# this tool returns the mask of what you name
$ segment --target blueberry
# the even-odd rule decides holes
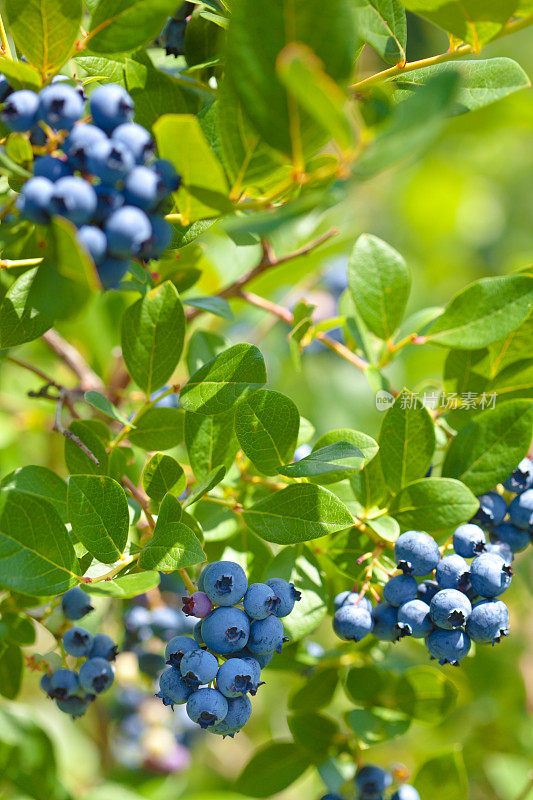
[[[503,542],[498,541],[493,543],[487,543],[485,548],[486,552],[500,556],[504,561],[508,565],[510,565],[514,559],[514,556],[512,551],[508,544]]]
[[[51,685],[51,674],[47,672],[42,675],[40,682],[40,686],[43,691],[50,697]]]
[[[79,688],[79,682],[78,675],[72,670],[62,668],[55,671],[50,677],[48,695],[55,699],[64,699],[76,693]]]
[[[441,665],[448,663],[456,665],[467,655],[470,649],[470,639],[468,635],[459,629],[449,631],[437,628],[426,638],[426,644],[432,658],[438,659]]]
[[[173,231],[172,227],[163,216],[155,214],[150,214],[149,218],[152,228],[152,232],[150,240],[146,243],[141,252],[141,257],[146,260],[149,259],[159,259],[170,246],[173,239]]]
[[[94,636],[90,650],[89,657],[93,658],[97,657],[105,659],[112,662],[116,659],[118,648],[112,638],[105,634],[100,633]]]
[[[429,605],[433,596],[439,591],[440,591],[440,587],[436,581],[432,580],[427,580],[422,582],[418,585],[417,598],[422,600]]]
[[[30,132],[30,143],[37,147],[43,147],[47,142],[47,137],[46,133],[42,127],[38,124],[34,125]]]
[[[511,583],[512,571],[509,565],[505,564],[504,560],[500,557],[492,553],[482,553],[471,562],[471,583],[473,588],[481,597],[488,598],[493,598],[503,593]]]
[[[171,162],[165,159],[157,159],[151,164],[151,168],[160,176],[166,189],[170,192],[175,191],[179,188],[181,182],[181,178],[177,173],[175,168]]]
[[[472,609],[471,603],[466,595],[461,591],[454,589],[443,589],[434,596],[430,604],[430,615],[432,620],[435,625],[442,629],[451,630],[464,627]]]
[[[179,635],[171,639],[166,646],[165,655],[166,663],[175,667],[179,667],[182,659],[185,654],[191,651],[200,649],[198,645],[191,637]]]
[[[135,604],[126,609],[123,616],[123,621],[127,631],[134,633],[137,635],[140,634],[140,638],[145,639],[149,638],[151,635],[150,624],[151,626],[151,614],[149,610],[143,606]]]
[[[102,142],[107,142],[107,135],[99,128],[94,125],[81,123],[75,125],[65,140],[63,145],[63,149],[67,156],[71,165],[75,168],[84,171],[87,169],[87,163],[89,155],[93,148]]]
[[[97,207],[93,217],[93,222],[99,224],[104,223],[109,216],[124,205],[124,199],[122,194],[116,187],[103,184],[98,184],[95,188],[97,199]]]
[[[78,620],[84,617],[95,608],[91,604],[88,594],[78,587],[74,587],[65,593],[62,598],[62,609],[64,616],[71,620]]]
[[[509,511],[510,521],[519,528],[527,530],[533,534],[533,489],[528,489],[521,494],[516,496],[512,501],[509,507]]]
[[[248,693],[256,694],[259,683],[260,668],[258,662],[251,658],[230,658],[219,667],[216,677],[216,684],[217,688],[222,694],[228,698],[240,697]]]
[[[29,179],[22,188],[17,202],[17,206],[25,218],[37,224],[46,224],[50,222],[52,209],[54,189],[54,184],[48,178],[42,177],[35,177]]]
[[[283,623],[275,616],[271,615],[264,619],[253,621],[250,626],[250,632],[247,646],[251,653],[261,655],[275,651],[279,653],[281,651],[284,640],[284,634]]]
[[[170,18],[167,23],[161,35],[162,43],[165,48],[165,54],[177,57],[184,54],[185,50],[185,37],[187,21],[182,19]]]
[[[68,219],[77,226],[81,226],[88,222],[95,213],[97,205],[97,197],[94,188],[86,181],[78,177],[67,176],[58,180],[54,185],[52,205],[53,212]]]
[[[292,611],[296,602],[301,599],[301,593],[295,588],[294,584],[281,578],[271,578],[265,582],[273,590],[280,601],[274,613],[277,617],[282,618],[289,615]]]
[[[157,679],[164,670],[165,668],[165,660],[161,654],[145,650],[141,647],[136,647],[135,650],[138,660],[138,664],[139,670],[150,678]]]
[[[228,710],[223,720],[214,726],[208,729],[213,733],[219,735],[233,737],[237,732],[241,730],[248,721],[251,715],[252,710],[252,706],[248,697],[244,696],[240,696],[231,699],[227,699],[228,706]]]
[[[194,625],[193,632],[193,636],[196,643],[200,646],[204,646],[205,644],[202,635],[201,631],[202,625],[202,620],[200,620]]]
[[[213,609],[213,604],[207,595],[203,592],[197,591],[191,595],[182,597],[182,605],[183,613],[188,616],[193,616],[202,619],[208,615]]]
[[[63,639],[63,645],[66,653],[75,657],[87,657],[90,652],[93,640],[92,634],[80,627],[74,627],[65,632]]]
[[[505,518],[507,511],[507,504],[504,498],[496,492],[489,492],[482,495],[478,498],[480,506],[474,517],[474,521],[478,522],[482,525],[487,526],[492,526],[499,525]]]
[[[453,546],[456,553],[464,558],[472,558],[479,553],[484,551],[486,542],[486,537],[484,532],[478,525],[471,523],[460,525],[455,531],[453,537]]]
[[[355,593],[349,590],[345,590],[335,596],[334,601],[334,609],[337,610],[346,602],[348,602],[350,597],[354,595]]]
[[[357,592],[345,591],[337,595],[334,599],[334,607],[336,611],[345,604],[357,605],[368,610],[371,614],[373,607],[371,601],[366,597],[359,598],[359,594]]]
[[[74,695],[59,699],[56,700],[57,707],[64,713],[66,713],[74,719],[83,716],[91,702],[94,700],[94,695],[89,694],[82,697]]]
[[[143,164],[153,155],[154,145],[151,135],[145,128],[136,123],[126,123],[118,126],[113,132],[111,137],[113,141],[118,141],[125,145],[131,152],[137,164]]]
[[[398,610],[397,625],[397,629],[401,636],[411,635],[415,638],[424,638],[434,629],[430,615],[430,608],[428,604],[422,600],[418,599],[414,599],[400,606]]]
[[[89,658],[81,667],[79,673],[79,681],[81,686],[85,691],[98,694],[109,689],[114,679],[114,673],[113,668],[107,659],[97,657]]]
[[[89,225],[84,225],[76,232],[76,238],[83,246],[92,258],[96,265],[101,264],[105,257],[107,248],[107,238],[101,229],[95,226]]]
[[[325,795],[319,800],[343,800],[343,798],[338,795],[330,793],[329,793]]]
[[[196,649],[188,652],[183,655],[180,665],[180,669],[183,679],[188,683],[195,687],[207,684],[214,680],[217,674],[219,666],[217,658],[212,654],[204,650]]]
[[[146,214],[140,209],[131,206],[125,205],[112,213],[107,219],[104,227],[107,237],[109,250],[114,256],[125,258],[139,254],[145,244],[151,239],[151,224]]]
[[[504,483],[504,488],[511,492],[520,493],[533,487],[533,461],[527,457],[520,462],[518,466]]]
[[[484,600],[474,605],[472,612],[467,623],[466,630],[471,639],[476,642],[493,644],[500,641],[501,637],[507,635],[509,631],[509,613],[507,607],[501,600],[492,599],[490,600]]]
[[[442,589],[464,589],[468,583],[469,571],[469,565],[462,556],[455,554],[451,554],[442,558],[436,568],[435,575],[437,582]]]
[[[416,576],[424,576],[430,574],[436,567],[440,559],[440,552],[437,544],[431,536],[425,533],[417,531],[407,531],[399,536],[395,543],[394,549],[395,557],[398,567],[408,574]]]
[[[355,785],[361,800],[379,800],[384,792],[392,783],[392,777],[390,773],[376,766],[370,765],[366,765],[358,770],[355,779]]]
[[[231,606],[242,601],[248,585],[246,576],[241,566],[231,561],[221,561],[210,564],[204,577],[204,591],[213,603],[222,606]]]
[[[215,689],[209,688],[201,688],[193,693],[187,700],[187,713],[190,719],[197,723],[204,729],[213,726],[222,721],[226,717],[229,708],[228,701],[220,692]]]
[[[151,612],[151,625],[154,635],[164,641],[168,641],[173,637],[183,632],[185,619],[183,614],[179,609],[165,605],[154,607]]]
[[[345,604],[335,612],[333,619],[333,625],[335,632],[341,639],[350,640],[358,642],[367,635],[372,632],[374,625],[371,612],[365,607],[349,604]]]
[[[133,118],[134,106],[133,100],[124,88],[117,84],[105,84],[95,89],[90,98],[89,104],[94,124],[109,133],[115,130],[119,125],[130,122]]]
[[[75,88],[65,83],[57,83],[43,88],[39,95],[39,107],[38,114],[40,119],[55,130],[70,130],[83,115],[85,109],[84,102]]]
[[[206,645],[212,652],[224,655],[228,655],[241,649],[247,644],[250,634],[250,622],[245,612],[238,608],[219,607],[214,609],[201,623],[201,634]],[[269,620],[274,619],[269,616]]]
[[[45,155],[35,159],[34,164],[34,176],[46,178],[53,182],[72,174],[72,170],[67,162],[50,155]]]
[[[270,586],[264,583],[252,583],[247,589],[243,600],[244,609],[250,618],[256,620],[265,619],[269,614],[276,613],[281,601]]]
[[[37,120],[39,105],[39,97],[35,92],[23,89],[10,94],[5,103],[2,111],[1,118],[4,123],[11,131],[20,132],[27,132],[33,127]]]
[[[130,205],[138,207],[147,212],[154,211],[161,201],[166,196],[168,192],[159,174],[154,170],[149,167],[143,166],[135,166],[124,180],[124,194],[126,203]]]
[[[121,259],[108,256],[101,261],[97,266],[97,273],[103,289],[117,289],[128,271],[130,263],[129,259]]]
[[[265,654],[252,654],[250,650],[246,647],[231,654],[229,658],[235,658],[250,659],[258,664],[260,670],[266,667],[271,661],[274,654],[273,652]],[[256,677],[259,680],[260,675]]]
[[[378,640],[385,641],[397,641],[399,637],[399,633],[396,627],[398,615],[398,609],[384,602],[380,602],[374,607],[372,612],[372,616],[374,624],[373,633]]]
[[[391,800],[420,800],[420,796],[417,790],[412,786],[408,784],[401,784],[391,798]]]
[[[166,385],[154,392],[150,396],[150,400],[154,403],[154,407],[163,408],[179,408],[179,396],[177,393],[173,393],[157,399],[168,390],[170,386]]]
[[[531,541],[529,531],[521,529],[510,523],[505,522],[494,528],[494,535],[496,539],[508,545],[513,553],[521,552],[527,548]]]
[[[100,179],[106,184],[114,184],[126,178],[134,166],[134,160],[133,155],[125,145],[120,142],[115,142],[111,140],[105,140],[96,143],[88,152],[87,165],[88,171]]]
[[[51,79],[51,84],[64,83],[71,85],[74,79],[66,75],[61,74],[57,74]],[[76,83],[73,87],[78,94],[82,101],[85,103],[87,99],[82,85],[81,83]]]
[[[156,696],[162,700],[164,705],[173,707],[176,705],[184,704],[196,689],[184,680],[178,667],[171,666],[162,673],[159,680],[159,691]]]
[[[12,91],[12,87],[9,84],[4,74],[0,73],[0,103],[3,103]]]
[[[391,577],[385,585],[383,589],[383,599],[391,605],[398,607],[411,600],[416,599],[418,588],[417,580],[409,575],[402,574]]]

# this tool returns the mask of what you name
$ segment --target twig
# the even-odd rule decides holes
[[[41,337],[51,350],[56,353],[79,379],[81,388],[83,392],[94,390],[101,392],[105,392],[105,385],[99,376],[94,372],[81,354],[73,345],[68,342],[54,329],[50,329]]]
[[[66,438],[70,440],[84,452],[88,457],[92,461],[98,466],[100,466],[100,462],[92,452],[81,440],[78,436],[68,429],[64,427],[61,420],[63,407],[68,398],[68,391],[61,387],[57,401],[55,419],[53,429],[61,434]]]
[[[24,361],[13,356],[6,356],[5,361],[12,363],[35,374],[45,381],[48,387],[53,386],[60,391],[63,387],[58,384],[48,375],[32,365]]]

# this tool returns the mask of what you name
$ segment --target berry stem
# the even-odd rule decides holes
[[[192,594],[196,591],[196,587],[189,576],[185,568],[179,568],[178,571],[189,593]]]
[[[39,258],[35,258],[18,260],[0,259],[0,269],[7,269],[26,266],[35,266],[43,262],[43,258],[41,257]]]

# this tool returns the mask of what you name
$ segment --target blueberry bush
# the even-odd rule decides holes
[[[529,82],[533,4],[528,0],[305,0],[1,0],[0,19],[0,794],[11,800],[245,800],[258,797],[365,800],[531,800],[533,740],[526,710],[533,698],[530,609],[533,520],[533,283],[530,193],[532,107]]]

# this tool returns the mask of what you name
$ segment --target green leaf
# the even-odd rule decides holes
[[[475,513],[479,505],[477,499],[467,487],[459,481],[449,478],[426,478],[407,485],[394,497],[389,512],[397,519],[403,529],[412,529],[432,532],[453,528],[469,520]]]
[[[53,75],[71,56],[75,42],[79,35],[82,16],[82,0],[18,0],[5,0],[4,7],[9,30],[17,46],[27,58],[30,63],[38,67],[43,76]]]
[[[305,711],[312,707],[318,709],[329,705],[333,699],[339,680],[339,672],[337,668],[328,667],[312,673],[307,677],[304,685],[289,696],[289,707],[293,710],[298,710]]]
[[[164,526],[169,523],[180,522],[182,517],[182,511],[181,504],[173,494],[167,493],[162,500],[157,517],[156,526],[156,531],[158,525]]]
[[[294,454],[299,430],[300,420],[298,410],[292,400],[280,393],[268,390],[260,390],[239,405],[235,415],[235,431],[241,447],[245,454],[259,471],[267,475],[274,475],[279,472],[282,464]]]
[[[294,463],[283,466],[278,472],[289,477],[312,477],[317,479],[324,475],[329,477],[333,474],[339,474],[346,478],[353,474],[354,469],[360,468],[364,462],[364,455],[361,450],[349,442],[341,441],[312,451],[309,455]]]
[[[490,383],[488,389],[489,393],[496,392],[499,398],[504,401],[516,397],[524,397],[531,398],[533,395],[533,360],[529,359],[511,364],[499,373]]]
[[[142,477],[142,485],[147,495],[156,502],[160,502],[168,491],[178,495],[185,489],[187,481],[184,471],[180,464],[171,456],[160,453],[155,453],[147,463],[144,469]]]
[[[105,76],[109,81],[125,85],[125,57],[118,53],[107,57],[92,55],[83,55],[76,56],[75,61],[90,78],[95,78],[99,79]]]
[[[299,778],[311,764],[310,757],[295,744],[291,742],[269,742],[254,753],[237,779],[235,786],[239,793],[253,797],[270,797],[286,788]]]
[[[407,40],[407,26],[405,10],[397,0],[355,0],[356,28],[361,39],[375,50],[387,64],[395,65],[406,60],[405,52]]]
[[[218,542],[233,539],[239,532],[241,528],[238,517],[230,508],[219,504],[201,500],[196,505],[194,511],[195,518],[203,531],[203,536],[206,542]],[[266,547],[265,543],[258,539],[261,546]],[[270,558],[270,551],[268,551],[268,558]]]
[[[232,464],[239,447],[234,430],[234,411],[230,410],[224,414],[208,417],[192,412],[185,412],[185,442],[189,458],[189,462],[197,479],[203,480],[214,468],[223,465],[228,471]]]
[[[446,346],[464,349],[479,349],[505,337],[522,324],[529,315],[533,301],[533,278],[525,275],[483,278],[469,285],[455,296],[446,307],[442,315],[435,320],[425,337],[427,341]]]
[[[330,445],[342,442],[348,442],[362,453],[366,464],[370,461],[378,451],[378,444],[373,438],[363,433],[349,429],[344,428],[330,431],[320,436],[313,446],[313,453]],[[328,484],[351,478],[361,470],[360,462],[355,469],[342,469],[324,474],[315,481],[322,484]],[[349,465],[343,464],[343,468]]]
[[[530,314],[526,320],[516,329],[503,339],[490,345],[489,348],[489,356],[491,367],[491,377],[493,377],[501,370],[510,364],[523,359],[533,335],[533,314]]]
[[[135,121],[150,130],[159,117],[165,114],[183,113],[195,110],[198,105],[198,100],[177,81],[173,76],[154,67],[145,51],[135,54],[134,58],[126,57],[125,62],[125,73],[126,87],[135,103]]]
[[[5,626],[5,639],[13,644],[24,646],[30,645],[34,643],[36,638],[35,626],[31,617],[23,616],[19,614],[7,613],[4,611],[2,615],[2,619],[0,626]],[[0,634],[1,639],[3,634]]]
[[[355,243],[348,263],[348,282],[354,304],[369,330],[383,340],[389,340],[401,322],[410,291],[411,278],[406,263],[400,254],[386,243],[378,238],[369,234],[363,234]]]
[[[155,39],[163,28],[167,18],[175,12],[176,6],[175,0],[100,0],[92,16],[90,30],[90,49],[97,53],[114,53],[133,50]]]
[[[137,418],[135,430],[128,433],[128,439],[131,444],[148,451],[161,450],[168,450],[182,443],[184,439],[184,413],[181,409],[162,407],[150,407]]]
[[[89,391],[84,394],[84,399],[90,404],[102,413],[128,427],[135,428],[135,425],[130,421],[103,395],[96,391]]]
[[[206,557],[198,539],[187,525],[181,522],[173,522],[157,527],[152,537],[140,555],[139,564],[143,569],[155,569],[165,572],[170,572],[180,568],[192,566],[205,561]]]
[[[424,17],[452,34],[458,39],[472,45],[474,50],[478,51],[497,34],[508,21],[515,11],[517,4],[517,0],[453,0],[403,0],[403,5],[409,10]]]
[[[433,800],[467,800],[469,794],[468,787],[468,779],[462,755],[457,749],[453,749],[429,760],[422,766],[415,777],[414,784],[421,797],[425,797],[429,791]]]
[[[35,496],[45,498],[55,509],[65,524],[67,520],[67,484],[57,475],[46,467],[35,465],[29,465],[17,469],[3,478],[0,483],[0,487],[6,489],[12,489]]]
[[[231,204],[228,199],[228,190],[225,176],[221,165],[206,139],[197,118],[191,115],[183,114],[179,115],[165,114],[153,126],[160,156],[171,161],[181,176],[182,182],[179,189],[175,194],[176,203],[182,216],[184,226],[203,217],[216,216],[231,209]],[[180,143],[179,148],[175,146],[176,142]]]
[[[399,679],[396,686],[396,698],[397,708],[416,721],[430,725],[438,725],[448,716],[455,706],[458,695],[458,690],[453,682],[440,671],[431,667],[423,666],[409,668]]]
[[[53,325],[53,320],[41,312],[32,307],[30,296],[33,281],[38,268],[34,268],[21,275],[10,287],[4,297],[0,306],[0,348],[9,348],[38,338],[46,332]]]
[[[7,588],[25,594],[39,596],[53,595],[63,593],[75,583],[78,565],[70,538],[59,515],[52,505],[44,499],[11,489],[2,488],[0,492],[0,583]]]
[[[82,589],[89,594],[112,597],[119,599],[125,599],[132,598],[156,588],[159,584],[160,580],[159,572],[153,571],[140,572],[132,573],[116,578],[110,581],[104,581],[81,585]]]
[[[209,492],[222,481],[226,473],[226,468],[222,466],[213,469],[206,477],[206,478],[202,481],[192,490],[183,504],[184,509],[194,504],[202,497]]]
[[[458,73],[461,79],[454,109],[456,114],[481,108],[501,99],[512,93],[531,85],[528,76],[518,63],[508,58],[492,58],[483,60],[473,60],[455,64],[439,64],[412,71],[394,79],[395,99],[402,100],[410,96],[435,75],[452,70]]]
[[[246,114],[261,136],[270,145],[290,156],[299,143],[291,141],[291,113],[293,114],[292,129],[302,132],[305,146],[315,149],[321,142],[321,131],[295,102],[290,108],[286,89],[279,80],[276,71],[277,58],[286,45],[295,42],[306,44],[323,63],[326,74],[336,81],[348,80],[352,69],[356,47],[356,32],[352,4],[343,0],[329,0],[327,14],[323,14],[323,3],[318,0],[238,0],[232,4],[232,15],[229,27],[226,56],[228,73]],[[263,46],[256,47],[259,40]]]
[[[321,760],[326,757],[335,737],[339,730],[339,725],[330,718],[312,711],[307,711],[288,717],[287,722],[295,742],[308,752],[312,760]]]
[[[68,471],[72,474],[97,474],[106,475],[108,468],[108,456],[104,443],[91,426],[86,420],[74,420],[70,423],[69,431],[89,448],[94,457],[98,460],[98,464],[81,450],[75,442],[68,438],[65,439],[65,460]]]
[[[531,400],[514,399],[480,413],[475,419],[462,429],[452,441],[446,455],[442,470],[443,475],[456,478],[462,481],[477,495],[494,488],[500,482],[505,480],[528,451],[533,434],[533,404]]]
[[[68,515],[76,541],[81,541],[89,552],[102,563],[112,564],[121,558],[128,539],[129,519],[128,503],[123,489],[116,481],[107,476],[89,475],[71,476],[68,487]]]
[[[351,478],[350,482],[355,498],[367,513],[378,506],[383,501],[386,491],[386,487],[381,464],[381,459],[379,453],[366,464],[362,470]]]
[[[193,411],[207,415],[213,415],[224,413],[262,387],[267,380],[265,363],[259,349],[253,345],[242,343],[234,346],[224,351],[207,363],[191,376],[181,391],[180,398],[181,407],[188,411]]]
[[[246,525],[259,536],[267,541],[279,544],[293,544],[306,541],[349,528],[353,525],[353,518],[344,504],[333,494],[322,487],[312,484],[298,484],[289,486],[260,501],[243,513],[243,518]]]
[[[395,673],[385,669],[381,666],[357,666],[350,669],[346,676],[345,687],[347,695],[355,704],[366,708],[377,707],[383,708],[396,707],[396,689],[399,679]]]
[[[374,709],[354,709],[346,715],[347,722],[359,741],[369,747],[402,735],[407,731],[410,725],[410,719],[402,713],[396,710],[378,707]]]
[[[379,538],[389,542],[394,542],[400,533],[399,523],[391,517],[386,515],[382,515],[366,521],[366,525],[377,534]]]
[[[381,466],[387,485],[393,492],[397,492],[404,486],[425,475],[431,463],[435,447],[435,433],[433,421],[428,411],[414,394],[404,389],[385,414],[381,425],[379,441]]]
[[[183,347],[185,332],[185,317],[182,304],[177,291],[171,282],[167,281],[153,289],[124,311],[122,322],[121,338],[123,356],[129,373],[139,386],[148,394],[162,387],[171,376],[179,361]]]
[[[234,315],[228,302],[228,301],[221,297],[213,296],[211,297],[207,296],[205,297],[196,297],[184,299],[184,303],[189,306],[206,311],[227,320],[232,321],[234,320]]]
[[[195,372],[208,361],[227,348],[228,344],[226,339],[218,333],[196,329],[193,333],[189,340],[186,357],[187,367],[190,375]]]
[[[24,659],[20,647],[14,644],[10,644],[0,651],[0,694],[10,700],[14,700],[18,695],[21,689],[24,666]]]
[[[8,80],[11,87],[16,90],[25,89],[36,91],[40,89],[42,81],[38,71],[32,66],[21,61],[15,61],[4,57],[0,57],[0,73],[4,74]]]

